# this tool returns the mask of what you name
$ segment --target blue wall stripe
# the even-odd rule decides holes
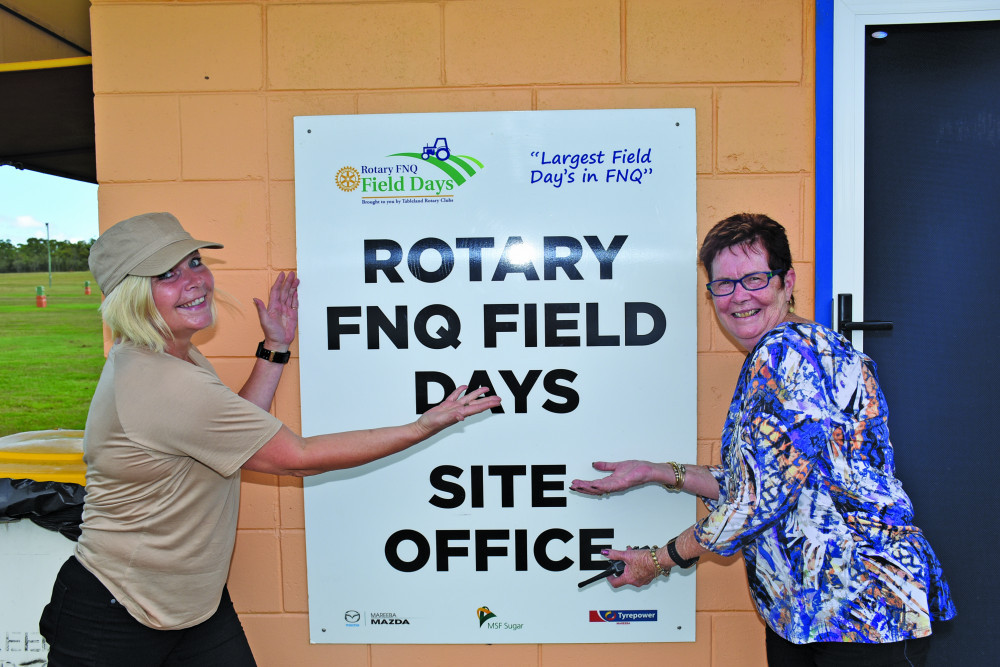
[[[816,73],[815,114],[816,118],[815,143],[815,298],[816,309],[815,320],[827,326],[832,326],[833,295],[832,288],[833,163],[832,147],[833,135],[833,0],[816,0]]]

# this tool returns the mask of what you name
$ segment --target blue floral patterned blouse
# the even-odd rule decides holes
[[[711,468],[721,487],[718,501],[706,501],[711,513],[694,527],[697,541],[711,551],[728,556],[742,549],[752,595],[760,614],[774,631],[791,642],[890,642],[930,635],[932,621],[950,619],[956,612],[937,558],[921,531],[912,524],[912,504],[894,473],[893,450],[889,440],[886,401],[878,385],[875,364],[836,332],[816,324],[783,323],[763,336],[744,362],[721,438],[723,465]]]

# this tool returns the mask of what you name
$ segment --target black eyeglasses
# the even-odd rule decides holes
[[[726,296],[735,292],[736,284],[739,283],[746,291],[756,291],[761,290],[767,287],[772,277],[784,275],[788,270],[782,270],[778,271],[758,272],[748,274],[738,279],[721,279],[712,281],[706,284],[707,288],[713,296]]]

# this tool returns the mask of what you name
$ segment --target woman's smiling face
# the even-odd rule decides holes
[[[747,350],[752,349],[764,334],[786,319],[795,279],[794,269],[789,269],[783,277],[773,276],[765,289],[750,291],[737,282],[733,294],[712,297],[718,319],[722,327]],[[720,251],[711,263],[711,280],[727,279],[737,280],[751,273],[770,271],[767,255],[758,242],[748,246],[731,246]]]
[[[214,292],[214,278],[210,270],[201,261],[200,253],[196,251],[188,255],[170,270],[152,279],[152,289],[154,304],[176,339],[182,341],[189,340],[193,334],[213,324],[212,303]]]

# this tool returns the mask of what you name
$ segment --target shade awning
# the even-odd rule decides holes
[[[90,26],[91,0],[0,0],[0,165],[9,164],[15,167],[96,184],[96,168]]]
[[[92,70],[89,57],[25,63],[0,64],[0,164],[92,183],[97,183],[96,166]]]

